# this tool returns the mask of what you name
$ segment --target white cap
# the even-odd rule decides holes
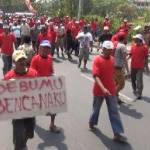
[[[134,36],[133,37],[135,40],[136,38],[139,39],[144,43],[145,43],[143,36],[141,34],[137,34]]]
[[[128,22],[128,20],[126,19],[122,20],[125,22]]]
[[[109,27],[108,26],[104,26],[103,30],[109,30]]]
[[[111,49],[115,48],[114,47],[113,43],[110,41],[104,41],[102,45],[102,48]]]

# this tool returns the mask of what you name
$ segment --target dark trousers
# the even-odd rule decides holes
[[[4,75],[9,71],[11,70],[12,66],[12,56],[8,56],[4,54],[2,54],[2,58],[4,66],[3,67],[3,75]]]
[[[73,40],[72,48],[72,52],[75,51],[75,55],[78,56],[79,54],[79,44],[78,40]]]
[[[137,69],[131,68],[131,78],[133,91],[135,91],[139,97],[140,96],[142,95],[143,87],[143,69]]]
[[[55,50],[55,44],[53,43],[51,43],[51,55],[54,56]]]
[[[21,42],[21,38],[16,38],[17,42],[16,43],[16,48],[15,46],[16,49],[20,46]]]
[[[27,140],[30,138],[33,138],[34,136],[35,120],[35,118],[27,118],[23,119],[15,119],[12,121],[13,127],[13,136],[14,150],[21,150],[26,147]]]

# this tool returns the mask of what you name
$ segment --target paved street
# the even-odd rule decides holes
[[[112,131],[108,117],[107,109],[105,104],[103,104],[99,120],[98,129],[95,133],[91,132],[88,127],[88,122],[92,107],[92,90],[93,80],[91,74],[91,70],[92,60],[94,57],[96,52],[90,56],[90,60],[88,64],[89,71],[85,72],[77,68],[77,58],[73,57],[74,59],[71,64],[68,60],[56,59],[54,65],[56,75],[63,75],[66,77],[67,93],[68,105],[68,109],[67,113],[59,114],[56,119],[56,124],[61,127],[63,132],[59,134],[50,133],[48,129],[49,127],[50,118],[46,116],[37,117],[37,122],[34,139],[29,140],[28,144],[29,150],[150,150],[150,141],[149,143],[150,135],[150,124],[149,126],[150,118],[150,93],[149,89],[150,81],[150,76],[144,75],[144,87],[143,96],[142,100],[136,100],[132,92],[131,85],[130,81],[126,81],[125,89],[121,93],[121,98],[127,103],[120,106],[121,116],[125,130],[125,132],[129,142],[129,144],[119,144],[112,141],[113,136]],[[13,150],[12,137],[12,128],[11,121],[2,121],[0,124],[0,143],[1,147],[0,150]],[[0,68],[2,68],[2,62],[0,62]],[[2,70],[0,74],[2,78]]]

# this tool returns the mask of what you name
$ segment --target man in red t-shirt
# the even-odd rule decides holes
[[[117,32],[123,31],[123,33],[124,31],[127,37],[128,35],[128,34],[131,28],[131,26],[128,22],[127,19],[124,19],[122,23],[118,29]]]
[[[134,42],[131,47],[130,53],[131,61],[131,77],[133,92],[137,97],[137,99],[141,99],[143,88],[143,71],[145,66],[148,62],[148,48],[145,43],[144,40],[143,36],[140,34],[136,34],[138,35],[133,36],[134,40]]]
[[[92,34],[92,35],[95,41],[95,38],[97,35],[98,24],[98,20],[96,19],[92,21],[90,26]]]
[[[53,56],[55,52],[56,36],[56,31],[55,33],[53,25],[50,25],[49,28],[48,32],[48,36],[50,40],[51,46],[51,55]]]
[[[41,31],[38,35],[37,40],[37,44],[38,48],[40,44],[43,40],[47,40],[50,41],[50,37],[49,37],[47,28],[44,26],[41,28]]]
[[[117,106],[116,89],[114,77],[114,60],[112,56],[111,58],[111,51],[113,48],[113,43],[110,41],[105,41],[104,43],[103,41],[102,49],[103,53],[95,58],[93,65],[92,73],[95,80],[93,91],[94,98],[93,105],[93,109],[89,122],[89,126],[91,130],[94,130],[96,128],[93,126],[97,125],[98,121],[99,113],[101,106],[104,100],[105,98],[106,100],[107,107],[108,109],[109,117],[113,131],[114,135],[114,140],[120,142],[126,142],[126,137],[125,137],[121,134],[125,132],[124,131],[118,110]]]
[[[107,26],[107,28],[108,26],[110,30],[111,26],[111,23],[108,16],[106,16],[103,22],[103,27]]]
[[[30,118],[14,119],[12,120],[13,128],[13,136],[14,150],[22,150],[27,148],[26,143],[27,145],[27,141],[29,138],[33,138],[34,135],[35,119],[34,117]],[[27,57],[23,51],[21,50],[16,50],[13,54],[12,56],[14,64],[14,66],[13,70],[9,71],[4,77],[4,80],[16,79],[15,80],[22,78],[32,78],[37,76],[37,72],[35,70],[28,68],[27,69],[26,61]]]
[[[4,26],[4,33],[0,35],[0,45],[2,56],[3,64],[4,62],[3,73],[4,75],[11,69],[12,65],[12,54],[14,50],[14,46],[16,42],[16,38],[15,37],[12,33],[8,32],[10,31],[9,26]]]
[[[34,56],[32,59],[31,64],[31,68],[35,69],[37,72],[38,76],[52,76],[54,72],[53,67],[53,61],[51,55],[49,55],[50,53],[51,46],[48,40],[43,40],[45,41],[42,41],[39,47],[39,54]],[[50,131],[57,133],[61,131],[60,130],[55,124],[55,118],[56,114],[50,114],[51,118],[51,123],[49,129],[50,127]]]

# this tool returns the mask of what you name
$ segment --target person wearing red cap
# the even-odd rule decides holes
[[[124,31],[126,35],[127,36],[131,28],[131,25],[129,24],[127,19],[124,19],[122,23],[118,29],[117,32],[120,32],[122,29],[123,33]]]
[[[114,46],[114,50],[112,54],[113,56],[115,51],[115,50],[117,46],[119,39],[119,37],[123,37],[125,39],[123,40],[125,45],[127,44],[126,33],[122,31],[121,31],[117,33],[112,36],[111,41],[113,42]]]

